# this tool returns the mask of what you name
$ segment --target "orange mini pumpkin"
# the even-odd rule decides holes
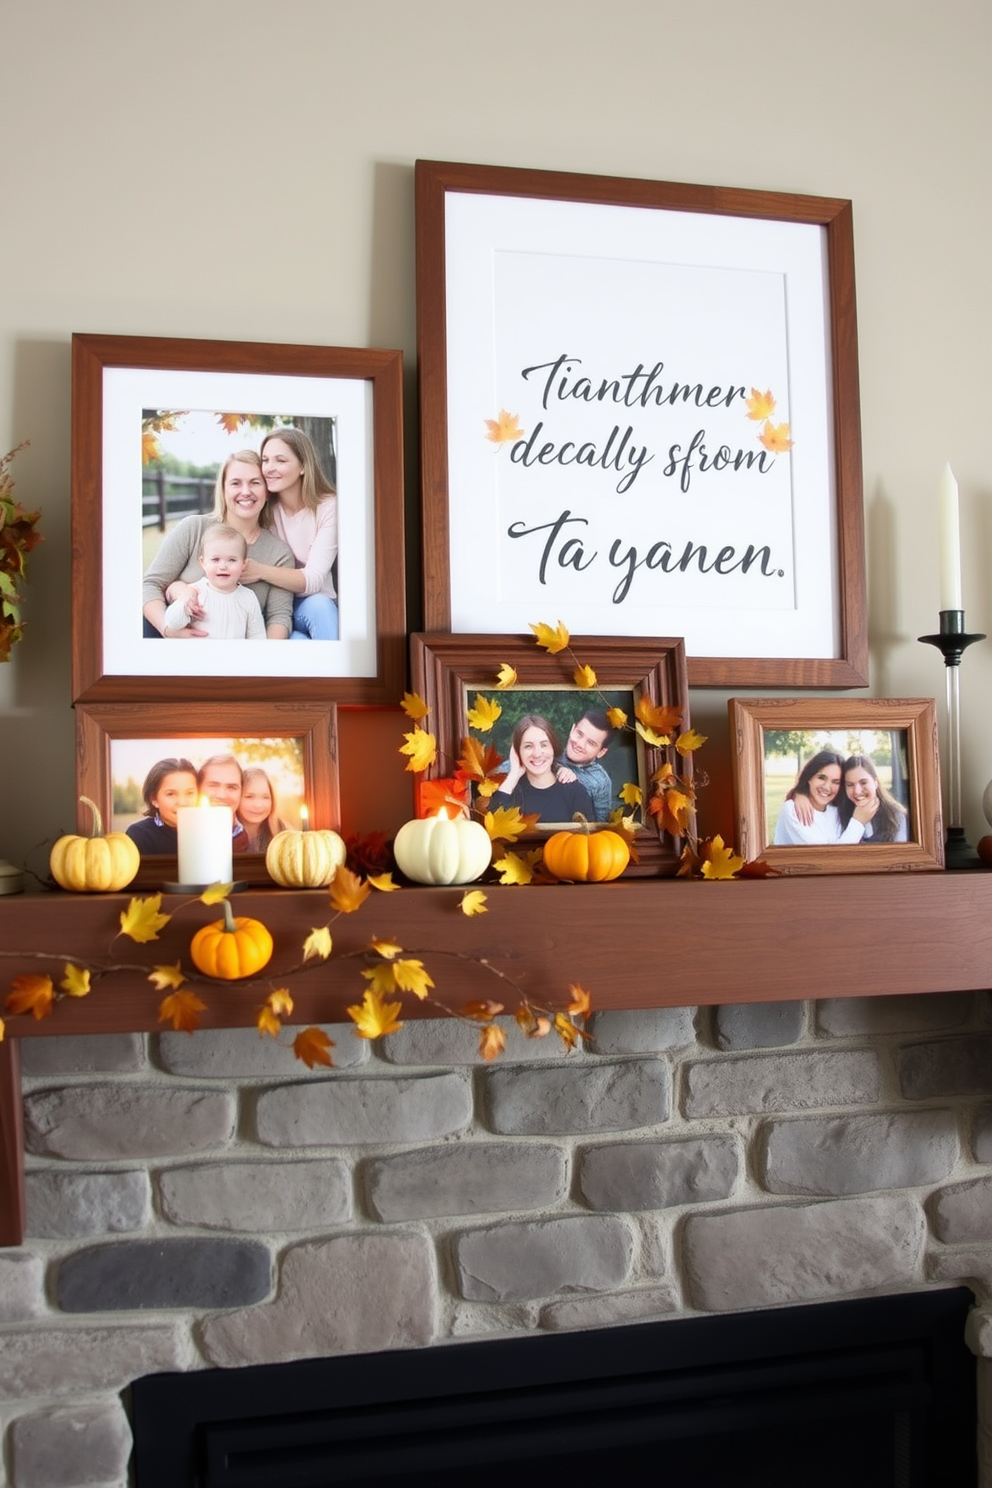
[[[224,918],[203,927],[194,934],[190,946],[190,955],[197,968],[206,975],[223,980],[233,980],[248,977],[266,966],[273,952],[273,939],[267,928],[259,921],[246,917],[234,918],[228,900],[223,900]]]
[[[561,831],[551,836],[544,846],[543,859],[544,865],[555,878],[580,882],[600,882],[618,878],[627,866],[630,858],[629,847],[622,836],[610,829],[590,830],[588,826],[578,831]]]

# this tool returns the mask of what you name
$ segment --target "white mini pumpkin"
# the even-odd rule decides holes
[[[464,884],[478,879],[491,862],[491,839],[482,825],[463,816],[451,819],[442,811],[437,815],[409,821],[400,828],[393,845],[394,856],[401,871],[415,882],[434,885]]]

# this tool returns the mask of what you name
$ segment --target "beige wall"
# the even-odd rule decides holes
[[[43,507],[46,542],[33,561],[29,636],[0,676],[0,851],[16,861],[73,820],[74,769],[69,691],[69,334],[77,331],[402,347],[407,358],[411,421],[415,338],[412,163],[417,156],[694,181],[853,198],[855,214],[874,693],[928,696],[944,688],[939,657],[914,639],[936,625],[935,494],[942,463],[949,458],[961,483],[965,597],[970,628],[992,632],[992,460],[988,447],[992,122],[988,77],[992,16],[987,0],[949,0],[936,10],[915,0],[753,7],[736,0],[502,0],[499,5],[470,0],[174,0],[168,8],[132,0],[5,0],[0,19],[4,63],[0,339],[0,450],[28,437],[33,445],[17,460],[18,496]],[[969,653],[964,673],[966,825],[973,840],[985,830],[979,799],[992,770],[992,642]],[[718,738],[710,749],[710,824],[722,826],[728,809],[722,695],[697,694],[693,721]]]

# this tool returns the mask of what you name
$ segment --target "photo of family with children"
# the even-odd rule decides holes
[[[134,841],[143,857],[177,854],[177,813],[180,808],[197,805],[203,797],[213,805],[229,807],[232,813],[232,849],[234,853],[264,853],[276,832],[301,826],[300,810],[305,798],[303,742],[301,738],[196,738],[114,740],[111,744],[113,831],[124,832]]]
[[[503,711],[490,732],[472,735],[492,745],[507,763],[506,777],[490,799],[490,807],[516,806],[525,814],[537,814],[541,827],[571,823],[577,812],[590,821],[607,821],[613,811],[623,806],[618,792],[626,782],[641,783],[634,735],[611,728],[605,710],[614,706],[633,716],[632,691],[617,690],[594,694],[578,689],[513,689],[511,711],[509,694],[472,688],[472,692],[498,704]]]
[[[339,630],[337,572],[338,542],[335,418],[145,409],[142,415],[143,636],[150,639],[338,640]]]
[[[902,843],[912,840],[906,730],[764,730],[764,775],[767,842],[779,846],[815,846]]]

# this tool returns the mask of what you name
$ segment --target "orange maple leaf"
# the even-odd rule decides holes
[[[486,439],[499,446],[507,442],[516,441],[524,437],[526,432],[519,426],[519,415],[511,414],[505,410],[501,410],[497,420],[486,419],[487,432]]]
[[[569,1014],[584,1017],[591,1011],[591,997],[588,991],[578,984],[570,984],[569,989],[572,999],[566,1010]]]
[[[658,734],[667,735],[676,729],[681,722],[684,710],[681,706],[655,704],[646,694],[637,699],[635,707],[636,718],[647,728]]]
[[[142,433],[141,439],[142,455],[142,464],[147,465],[157,460],[161,454],[160,445],[157,435],[153,432],[147,430]]]
[[[329,888],[329,897],[332,907],[339,912],[347,914],[357,911],[371,893],[370,886],[344,865],[340,865]]]
[[[691,812],[691,800],[685,793],[672,786],[651,798],[648,803],[648,810],[656,817],[660,830],[674,836],[681,836],[688,829]]]
[[[780,870],[772,866],[766,861],[759,859],[755,859],[744,863],[738,873],[738,878],[762,878],[768,876],[782,876]]]
[[[588,1040],[590,1036],[580,1029],[563,1013],[555,1013],[553,1021],[554,1030],[565,1045],[568,1052],[581,1040]]]
[[[793,442],[790,436],[790,426],[788,422],[773,426],[770,421],[765,423],[759,435],[759,442],[768,450],[773,453],[781,453],[788,452],[793,446]]]
[[[282,1027],[281,1020],[273,1010],[267,1005],[263,1005],[259,1010],[256,1021],[260,1034],[276,1038]]]
[[[769,419],[776,406],[776,401],[770,389],[762,393],[752,386],[750,397],[745,400],[748,411],[747,418],[759,422]]]
[[[239,430],[242,424],[244,416],[236,413],[223,413],[217,412],[216,417],[217,421],[227,434],[236,434]]]
[[[51,979],[48,975],[24,974],[13,979],[10,992],[6,1000],[5,1010],[12,1015],[22,1014],[30,1012],[37,1021],[51,1014],[54,1000],[54,987]]]
[[[457,762],[458,776],[464,780],[481,781],[493,776],[504,763],[502,758],[492,745],[467,736],[461,742],[461,754]]]
[[[415,790],[416,815],[420,818],[436,815],[443,808],[448,815],[460,815],[468,794],[467,783],[451,777],[439,777],[434,779],[427,779],[417,783]]]
[[[495,1024],[488,1024],[480,1032],[478,1053],[482,1059],[489,1062],[499,1057],[506,1048],[506,1034],[503,1028]]]
[[[333,1068],[333,1062],[328,1050],[334,1047],[334,1043],[324,1031],[317,1027],[311,1026],[302,1030],[295,1038],[292,1046],[295,1057],[312,1069],[317,1063]]]
[[[551,1021],[547,1016],[536,1014],[528,1004],[521,1004],[514,1015],[515,1021],[525,1035],[531,1038],[539,1038],[544,1037],[551,1031]]]
[[[504,1010],[504,1005],[491,1000],[483,1001],[469,1001],[463,1005],[461,1011],[463,1016],[477,1022],[487,1023]]]
[[[158,1012],[160,1022],[170,1022],[175,1031],[183,1031],[191,1034],[200,1024],[199,1014],[205,1011],[207,1006],[196,994],[188,990],[178,990],[164,998],[159,1005]]]

